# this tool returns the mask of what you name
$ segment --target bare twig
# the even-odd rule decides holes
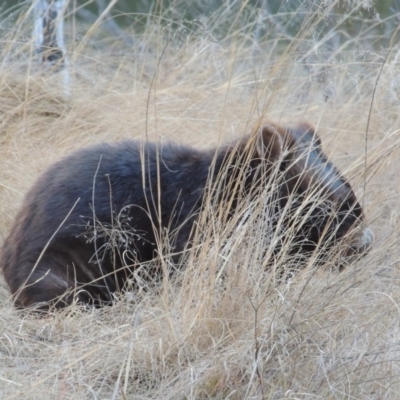
[[[262,398],[265,399],[264,388],[262,376],[258,363],[259,356],[260,350],[260,345],[259,343],[257,329],[258,331],[258,311],[261,306],[266,299],[266,296],[260,303],[257,307],[254,305],[250,297],[248,297],[250,303],[254,311],[254,332],[255,348],[255,352],[254,356],[256,365],[256,373],[259,380],[260,389]]]

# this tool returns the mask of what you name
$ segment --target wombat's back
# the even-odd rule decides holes
[[[180,227],[176,250],[181,251],[187,242],[191,227],[191,220],[199,207],[203,189],[207,180],[212,157],[192,149],[169,144],[161,147],[151,144],[144,144],[134,141],[127,141],[114,145],[103,144],[79,151],[51,166],[38,180],[27,194],[10,233],[4,243],[0,258],[0,265],[17,305],[26,307],[32,304],[53,300],[68,291],[74,291],[71,295],[63,298],[59,305],[69,304],[74,295],[83,302],[111,301],[113,293],[122,289],[131,271],[125,265],[151,260],[155,255],[161,226]],[[158,208],[159,202],[164,206],[160,215]],[[130,252],[126,261],[122,259],[126,251]],[[114,236],[116,243],[109,242]],[[122,229],[123,235],[117,234]]]

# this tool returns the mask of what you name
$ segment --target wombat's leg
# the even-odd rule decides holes
[[[68,262],[62,254],[55,252],[50,252],[43,255],[38,263],[26,263],[26,265],[20,265],[19,276],[12,277],[11,287],[16,307],[23,308],[34,306],[41,310],[46,310],[52,307],[59,308],[63,308],[71,304],[75,300],[82,303],[90,303],[90,297],[76,279],[75,268],[68,267],[67,262]]]

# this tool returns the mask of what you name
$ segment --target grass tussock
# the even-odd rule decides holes
[[[279,274],[288,262],[282,254],[272,267],[265,268],[265,220],[238,215],[232,226],[221,226],[218,219],[208,220],[184,267],[155,285],[144,279],[139,290],[126,292],[112,307],[84,310],[77,305],[40,319],[13,310],[5,284],[0,280],[0,399],[255,399],[308,398],[397,399],[400,391],[399,262],[400,219],[398,174],[400,81],[399,50],[394,46],[380,70],[388,51],[357,50],[357,41],[344,39],[327,47],[324,38],[313,39],[313,29],[323,16],[316,14],[290,42],[278,33],[256,37],[249,35],[257,26],[234,27],[223,37],[215,33],[215,19],[193,26],[160,23],[162,19],[149,15],[141,35],[132,35],[131,49],[102,36],[104,32],[70,21],[68,44],[71,79],[66,94],[62,73],[43,73],[33,60],[27,18],[20,17],[21,30],[6,31],[1,35],[0,105],[0,240],[4,239],[27,189],[47,166],[72,150],[103,141],[116,141],[126,138],[161,141],[170,140],[202,148],[213,147],[246,134],[263,119],[278,122],[309,120],[317,126],[326,152],[351,182],[377,238],[370,254],[339,273],[329,263],[319,267],[311,261],[301,272],[284,280]],[[167,256],[161,265],[166,269],[173,268]],[[364,41],[362,29],[356,38]],[[369,26],[364,35],[373,35]]]

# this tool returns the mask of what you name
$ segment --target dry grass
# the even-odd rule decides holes
[[[394,48],[382,71],[370,113],[373,90],[382,61],[382,55],[342,52],[340,48],[313,64],[304,56],[312,47],[300,54],[298,45],[284,54],[271,38],[259,45],[258,54],[240,33],[219,41],[206,31],[179,33],[161,27],[156,18],[129,50],[102,41],[95,35],[82,44],[71,41],[71,93],[66,97],[58,75],[39,75],[29,58],[30,48],[16,33],[3,36],[3,62],[0,72],[0,240],[4,239],[27,189],[47,166],[65,154],[89,144],[131,138],[175,141],[206,148],[245,134],[260,120],[291,121],[306,119],[317,125],[327,153],[344,172],[364,203],[366,214],[377,236],[371,254],[339,274],[328,267],[316,270],[312,265],[286,283],[275,283],[274,272],[262,269],[259,227],[247,226],[221,248],[220,226],[213,226],[200,250],[193,253],[187,268],[157,288],[126,294],[114,307],[85,311],[76,306],[40,319],[13,310],[5,284],[0,281],[0,399],[276,399],[287,398],[316,399],[397,399],[400,395],[400,299],[399,244],[400,234],[399,177],[399,51]],[[364,169],[367,119],[370,118],[367,165]],[[217,279],[224,272],[223,282]]]

